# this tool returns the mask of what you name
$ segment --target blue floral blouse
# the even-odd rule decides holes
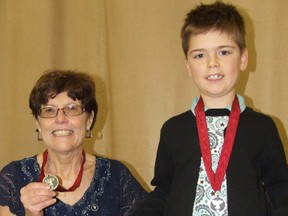
[[[102,158],[97,156],[96,159],[96,169],[90,186],[84,194],[82,198],[72,206],[65,203],[58,199],[55,204],[44,209],[45,216],[70,216],[74,215],[87,216],[127,216],[131,215],[136,206],[142,202],[148,193],[146,192],[136,180],[125,166],[119,161]],[[18,216],[25,216],[24,208],[20,200],[20,189],[29,183],[37,180],[40,173],[40,169],[35,156],[12,162],[2,169],[0,173],[0,205],[9,207],[12,213]]]

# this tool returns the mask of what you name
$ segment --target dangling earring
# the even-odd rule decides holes
[[[102,131],[99,131],[96,136],[98,140],[99,139],[102,139],[103,137]]]
[[[85,138],[92,138],[92,131],[89,129],[87,129],[85,134]]]
[[[37,134],[36,135],[36,140],[40,141],[44,141],[43,140],[41,136],[41,133],[37,128],[36,131]]]

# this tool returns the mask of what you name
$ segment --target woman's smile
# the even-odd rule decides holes
[[[52,133],[53,135],[58,136],[67,136],[73,134],[73,130],[65,130],[61,129],[63,130],[54,130]]]

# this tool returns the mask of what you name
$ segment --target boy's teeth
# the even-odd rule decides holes
[[[214,80],[218,79],[222,77],[221,75],[210,75],[209,77],[208,75],[208,80]]]
[[[59,136],[64,136],[69,135],[73,133],[73,131],[69,130],[57,130],[53,132],[54,135]]]

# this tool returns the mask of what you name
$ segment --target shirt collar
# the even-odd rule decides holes
[[[237,95],[238,99],[241,112],[241,113],[245,110],[246,106],[244,100],[244,98],[238,94]],[[195,116],[195,112],[194,110],[198,102],[200,97],[197,97],[193,99],[192,103],[191,110]],[[231,106],[225,108],[228,109],[230,112],[231,110]],[[207,109],[207,107],[205,107],[205,112]]]

